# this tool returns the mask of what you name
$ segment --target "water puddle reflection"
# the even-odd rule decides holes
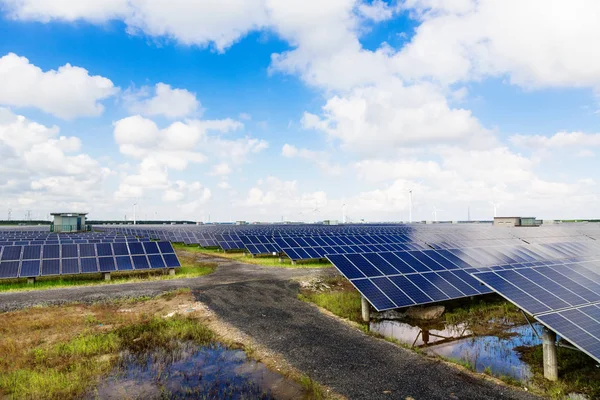
[[[478,372],[484,372],[487,368],[493,375],[502,376],[508,376],[523,381],[528,381],[533,375],[529,366],[519,358],[519,354],[514,349],[519,346],[534,346],[540,344],[541,340],[536,336],[529,325],[511,327],[506,329],[498,335],[476,336],[463,324],[456,325],[442,324],[421,327],[398,321],[385,321],[372,322],[370,326],[371,331],[393,338],[408,345],[420,347],[428,353],[468,363]],[[534,324],[537,331],[541,333],[541,326]]]
[[[263,364],[248,359],[244,351],[232,350],[219,346],[201,347],[189,342],[177,344],[175,349],[161,349],[145,354],[137,354],[125,352],[121,355],[118,365],[108,377],[104,379],[94,391],[88,394],[87,398],[116,399],[157,399],[161,398],[178,399],[188,398],[219,399],[301,399],[306,397],[304,390],[300,385],[270,370]]]

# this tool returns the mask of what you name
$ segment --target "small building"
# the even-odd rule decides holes
[[[87,213],[52,213],[53,218],[53,222],[51,226],[51,231],[57,233],[62,233],[75,232],[86,231],[89,229],[86,223],[86,217]]]
[[[539,221],[534,217],[494,217],[494,226],[511,227],[531,227],[540,225]]]

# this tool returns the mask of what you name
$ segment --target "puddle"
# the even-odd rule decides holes
[[[541,343],[529,325],[511,327],[503,331],[502,338],[495,336],[474,336],[468,329],[466,325],[456,325],[440,324],[436,326],[424,328],[397,321],[380,321],[371,323],[370,330],[395,339],[407,344],[420,347],[427,353],[468,362],[479,372],[483,372],[486,368],[490,368],[493,375],[502,375],[509,376],[524,382],[528,381],[533,375],[529,366],[519,358],[519,353],[513,349],[519,346],[534,346]],[[537,331],[541,333],[541,326],[534,324]]]
[[[92,392],[88,393],[87,399],[182,399],[186,398],[219,399],[301,399],[306,398],[303,388],[298,384],[270,370],[263,364],[248,359],[244,351],[227,349],[219,345],[207,347],[202,347],[190,342],[178,343],[175,349],[162,349],[143,354],[138,354],[127,352],[122,353],[117,366]]]

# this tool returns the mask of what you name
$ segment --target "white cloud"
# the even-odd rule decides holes
[[[97,116],[103,113],[104,108],[100,101],[112,96],[119,91],[109,79],[99,76],[90,76],[86,69],[66,64],[56,70],[45,71],[30,63],[26,57],[20,57],[12,52],[0,58],[0,104],[18,107],[34,107],[64,119],[70,119],[86,116]]]
[[[329,157],[327,153],[322,151],[314,151],[302,148],[298,148],[289,144],[285,144],[282,148],[282,155],[287,158],[298,158],[306,160],[314,164],[323,172],[328,175],[335,176],[342,174],[342,168],[339,164],[334,164],[329,161]]]
[[[381,0],[374,0],[371,4],[361,3],[358,7],[359,14],[368,19],[377,22],[381,22],[390,19],[393,15],[394,9],[389,5]]]
[[[600,133],[594,133],[592,134],[580,132],[559,132],[551,136],[533,135],[515,135],[510,138],[511,143],[519,147],[536,149],[539,148],[554,148],[577,147],[593,147],[600,146]]]
[[[428,77],[449,83],[491,76],[509,76],[511,83],[530,88],[556,86],[594,87],[600,85],[600,55],[589,50],[596,47],[596,38],[600,37],[600,28],[596,17],[600,11],[600,3],[594,0],[575,0],[571,1],[551,0],[544,2],[544,12],[540,12],[540,3],[535,0],[488,0],[484,1],[468,0],[457,1],[409,0],[403,3],[406,9],[416,8],[421,21],[410,44],[402,49],[394,60],[395,66],[400,74],[408,79]]]
[[[212,43],[219,52],[224,50],[250,31],[264,26],[267,21],[267,14],[263,0],[208,0],[192,2],[185,0],[173,0],[166,2],[162,0],[82,0],[74,2],[67,0],[52,1],[40,0],[1,0],[7,7],[9,16],[15,19],[46,22],[54,20],[72,21],[83,20],[99,24],[115,19],[124,20],[130,33],[142,32],[149,36],[161,38],[172,38],[184,44],[206,46]]]
[[[226,163],[220,163],[215,165],[214,165],[212,169],[211,170],[210,175],[217,176],[224,176],[229,175],[232,171],[231,167]]]
[[[312,114],[305,114],[302,121],[305,128],[321,130],[332,138],[340,141],[343,147],[360,154],[375,155],[388,155],[404,147],[417,146],[426,144],[435,145],[461,142],[470,147],[488,146],[494,143],[493,137],[468,110],[450,108],[445,98],[434,86],[427,84],[405,86],[398,80],[394,79],[384,87],[363,87],[355,89],[345,96],[335,96],[329,99],[323,109],[323,117],[318,117]]]
[[[200,102],[196,99],[196,95],[184,89],[174,89],[169,85],[162,83],[157,83],[154,89],[154,96],[149,97],[150,90],[145,87],[138,90],[130,89],[124,96],[126,104],[130,113],[135,114],[141,114],[147,116],[154,116],[161,115],[170,118],[179,118],[202,113]]]

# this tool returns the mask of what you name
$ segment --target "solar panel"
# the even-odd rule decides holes
[[[548,266],[538,266],[522,267],[507,271],[498,271],[477,273],[472,275],[482,282],[556,332],[561,336],[592,357],[600,362],[600,273],[600,261],[587,261],[583,262],[562,263]]]

